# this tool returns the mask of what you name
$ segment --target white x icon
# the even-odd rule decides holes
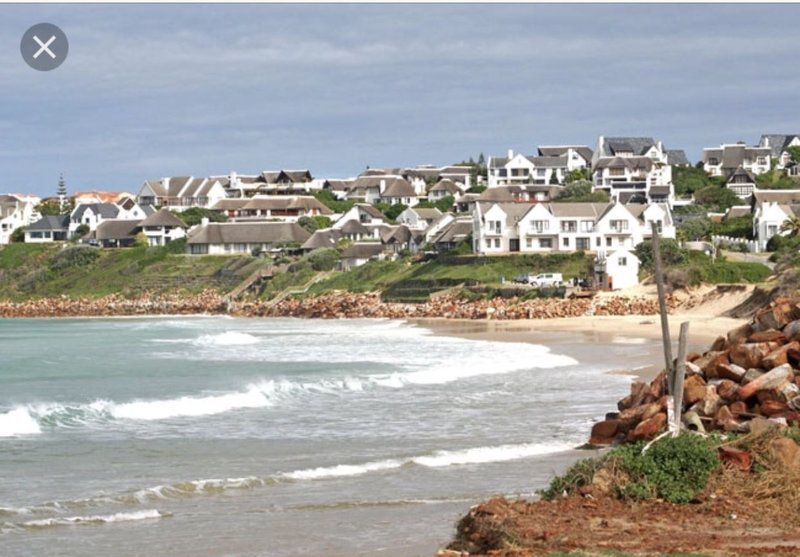
[[[38,59],[41,54],[45,52],[54,60],[56,56],[48,47],[56,40],[56,36],[51,36],[47,42],[43,43],[38,37],[39,36],[33,35],[33,40],[39,44],[40,48],[33,56],[34,59]]]

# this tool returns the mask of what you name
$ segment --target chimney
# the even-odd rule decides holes
[[[205,227],[205,226],[209,225],[210,222],[208,217],[203,217],[201,220],[201,226]]]
[[[382,193],[385,191],[386,187],[386,181],[385,179],[381,179],[380,181],[379,188],[380,193]]]
[[[514,153],[513,149],[509,149],[507,153],[509,159],[513,158],[514,157]]]

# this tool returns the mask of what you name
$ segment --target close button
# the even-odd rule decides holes
[[[39,23],[28,29],[23,36],[20,45],[20,51],[23,58],[28,65],[34,69],[41,71],[50,71],[60,66],[67,57],[69,46],[67,38],[63,31],[55,25],[48,23]]]

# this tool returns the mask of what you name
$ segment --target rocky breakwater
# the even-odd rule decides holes
[[[682,421],[686,428],[692,430],[748,433],[767,424],[800,426],[800,298],[780,298],[756,313],[750,322],[719,337],[704,354],[687,354]],[[663,371],[651,383],[633,382],[630,394],[618,402],[618,412],[608,414],[605,420],[594,424],[589,442],[596,445],[652,439],[667,427],[667,378]]]
[[[21,302],[0,301],[0,318],[69,317],[122,316],[180,314],[218,314],[227,312],[227,304],[219,294],[214,291],[209,290],[195,295],[161,295],[157,296],[145,295],[131,299],[116,295],[111,295],[98,298],[72,298],[66,297],[34,299]]]
[[[383,303],[377,293],[359,294],[341,292],[301,299],[286,299],[274,304],[266,303],[245,304],[238,310],[244,315],[325,318],[369,317],[390,318],[436,318],[514,320],[519,319],[545,319],[586,316],[590,311],[595,315],[613,316],[632,315],[654,315],[658,313],[658,302],[651,298],[630,298],[616,297],[597,302],[586,299],[540,299],[522,300],[518,298],[497,298],[489,300],[465,300],[455,296],[446,296],[420,304],[396,303]],[[670,305],[673,309],[677,305],[670,300]]]

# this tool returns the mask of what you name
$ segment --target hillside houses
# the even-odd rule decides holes
[[[782,234],[781,227],[788,220],[793,217],[800,216],[800,190],[758,190],[753,193],[753,230],[759,250],[766,250],[770,239],[778,234]]]
[[[669,238],[675,238],[675,229],[669,209],[666,205],[647,204],[595,203],[542,203],[532,204],[479,202],[473,215],[473,252],[484,254],[497,254],[519,252],[556,252],[587,251],[598,252],[621,248],[632,248],[652,236],[651,222],[656,222],[662,236]]]
[[[269,251],[289,246],[294,246],[298,248],[311,237],[310,233],[295,223],[281,222],[216,223],[205,222],[189,231],[187,238],[187,253],[197,255],[238,255]]]
[[[610,137],[600,136],[592,163],[592,179],[595,189],[606,191],[611,199],[623,202],[672,203],[674,196],[674,188],[672,184],[672,167],[669,161],[670,155],[661,142],[649,137]],[[681,157],[682,151],[672,151],[672,159],[681,163],[686,160],[685,154]]]
[[[149,180],[144,183],[137,194],[137,202],[141,205],[148,205],[157,208],[165,207],[174,211],[182,211],[192,207],[209,208],[228,196],[219,179],[205,178],[196,178],[187,176],[164,178],[157,180]]]
[[[242,198],[224,199],[217,202],[212,209],[220,212],[235,221],[256,220],[278,220],[293,222],[303,217],[322,216],[328,216],[334,213],[312,196],[284,195],[275,195],[269,196],[260,194],[249,198]]]

